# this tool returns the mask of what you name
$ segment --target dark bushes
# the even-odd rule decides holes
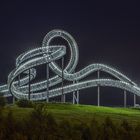
[[[126,140],[124,139],[131,140],[139,140],[140,136],[140,123],[135,126],[130,125],[126,120],[121,121],[121,123],[114,123],[111,118],[108,117],[104,119],[102,123],[96,120],[96,118],[93,118],[91,122],[87,124],[81,121],[77,121],[77,123],[73,123],[72,121],[65,120],[56,122],[56,121],[52,115],[47,111],[47,106],[44,104],[35,104],[33,110],[28,117],[23,120],[20,120],[16,119],[11,110],[7,108],[8,112],[8,113],[4,115],[4,110],[0,110],[0,140]]]
[[[16,103],[18,107],[28,108],[32,108],[33,106],[33,102],[26,99],[21,99],[16,102]]]
[[[4,107],[6,105],[6,101],[5,97],[1,96],[0,97],[0,107]]]

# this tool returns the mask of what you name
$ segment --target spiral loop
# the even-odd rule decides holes
[[[42,91],[47,88],[47,81],[49,84],[49,87],[51,87],[61,82],[62,82],[62,69],[57,65],[56,60],[61,59],[65,54],[66,56],[66,46],[60,45],[50,45],[51,41],[55,38],[60,37],[67,41],[69,46],[71,55],[68,63],[64,69],[64,79],[68,81],[79,81],[78,83],[70,84],[66,86],[63,87],[64,94],[66,94],[74,91],[83,89],[96,86],[108,86],[115,87],[130,91],[131,92],[140,96],[140,88],[132,81],[127,77],[121,73],[114,69],[106,65],[102,64],[92,64],[88,66],[77,72],[74,72],[78,62],[79,53],[77,44],[73,37],[68,33],[62,30],[53,30],[48,33],[44,38],[43,40],[42,47],[34,49],[25,53],[21,54],[16,60],[16,68],[9,74],[8,79],[8,83],[9,84],[0,86],[0,91],[4,93],[5,96],[11,96],[8,92],[12,93],[16,98],[23,98],[28,99],[28,94],[29,70],[28,72],[29,68],[31,73],[30,77],[32,81],[36,76],[36,66],[43,65],[41,64],[49,63],[49,66],[51,69],[56,75],[53,77],[49,79],[49,81],[48,82],[47,80],[31,84],[31,95],[30,99],[33,100],[42,100],[48,98],[46,95],[46,91]],[[82,79],[95,71],[103,71],[110,74],[115,77],[117,78],[117,80],[109,79],[96,79],[84,81],[82,81]],[[54,97],[61,95],[61,93],[62,87],[58,88],[52,88],[49,92],[49,98]],[[18,76],[22,74],[24,73],[25,77],[20,79],[20,81],[17,81]]]

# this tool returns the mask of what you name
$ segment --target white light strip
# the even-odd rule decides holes
[[[99,70],[107,73],[113,76],[119,80],[105,79],[97,79],[85,81],[81,81],[81,82],[66,86],[64,86],[64,93],[66,94],[74,91],[92,87],[100,85],[101,86],[108,86],[115,87],[127,90],[131,92],[140,96],[140,89],[136,84],[123,74],[115,69],[103,64],[92,64],[88,66],[77,72],[73,73],[77,65],[79,56],[79,53],[77,44],[73,37],[68,33],[64,31],[60,30],[53,30],[47,34],[44,38],[43,41],[42,46],[43,47],[34,49],[20,55],[16,60],[16,68],[9,74],[8,79],[8,83],[9,84],[0,86],[0,92],[5,94],[3,95],[6,96],[10,96],[9,91],[17,98],[28,98],[28,84],[29,80],[28,75],[28,69],[31,69],[31,80],[35,78],[36,76],[36,72],[35,67],[49,62],[49,66],[51,70],[57,75],[49,79],[49,87],[51,87],[61,82],[62,82],[62,69],[54,62],[57,60],[63,57],[66,53],[66,47],[61,45],[51,46],[50,43],[53,39],[57,37],[61,37],[67,41],[70,48],[70,52],[71,54],[69,62],[64,69],[64,80],[71,81],[77,81],[81,80],[85,77],[86,77],[90,74]],[[46,98],[46,92],[41,92],[41,90],[43,90],[47,88],[47,80],[39,82],[32,84],[31,85],[31,100],[41,100]],[[49,97],[53,97],[57,96],[61,94],[61,86],[60,88],[56,88],[49,91]],[[25,78],[20,79],[20,86],[19,88],[18,81],[15,81],[17,78],[21,73],[25,73],[27,76],[23,77]]]

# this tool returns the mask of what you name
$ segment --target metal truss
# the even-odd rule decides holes
[[[33,100],[33,101],[38,100],[45,100],[49,101],[49,99],[63,94],[63,101],[65,101],[65,94],[73,93],[73,103],[79,102],[79,90],[87,88],[103,86],[108,86],[113,87],[120,88],[126,91],[128,91],[136,95],[140,96],[140,89],[136,84],[123,74],[115,69],[109,66],[102,64],[91,64],[77,72],[74,71],[77,65],[79,56],[78,47],[76,42],[72,36],[68,33],[62,30],[52,30],[45,36],[43,40],[42,47],[31,50],[20,55],[16,60],[16,67],[9,75],[7,84],[0,86],[0,93],[3,93],[5,97],[13,96],[19,99],[21,98]],[[58,59],[62,59],[66,54],[66,46],[60,45],[56,45],[54,46],[50,44],[53,39],[59,37],[60,37],[67,41],[70,48],[71,55],[68,63],[66,66],[61,68],[56,62]],[[36,67],[43,64],[47,64],[47,76],[46,80],[35,83],[30,83],[36,76]],[[98,75],[97,79],[83,81],[82,79],[92,73],[102,71],[114,76],[118,80],[108,79],[101,79]],[[74,83],[66,86],[62,86],[58,88],[53,88],[55,85],[63,82],[63,80],[70,81]],[[51,69],[56,75],[50,78],[49,75],[49,69]],[[23,79],[19,76],[24,73],[25,77]],[[98,91],[99,93],[99,88]]]

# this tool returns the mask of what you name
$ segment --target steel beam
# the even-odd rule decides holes
[[[72,103],[75,104],[75,90],[72,95]],[[73,81],[73,84],[75,84],[75,81]]]
[[[127,105],[127,94],[125,89],[124,91],[124,107],[128,106]]]
[[[97,90],[97,105],[100,106],[100,87],[98,83]],[[99,80],[100,76],[100,71],[98,69],[97,73],[97,77]]]
[[[73,103],[74,105],[76,101],[76,104],[79,104],[79,90],[75,91],[73,93]],[[78,81],[73,81],[73,84],[75,84],[75,82],[78,83]]]
[[[46,96],[46,102],[49,102],[49,63],[46,63],[46,77],[47,83],[46,94],[47,98]]]
[[[29,84],[28,82],[29,90],[28,99],[30,100],[31,89],[31,85],[30,80],[31,82],[31,76],[30,78],[31,72],[29,68]]]
[[[12,96],[12,101],[14,105],[15,103],[15,98],[16,97]]]
[[[19,73],[18,80],[18,85],[20,88],[20,75]]]
[[[77,92],[77,104],[79,104],[79,98],[80,100],[79,95],[79,89]]]
[[[8,80],[7,85],[1,85],[0,88],[0,93],[4,93],[4,97],[5,95],[6,97],[8,92],[13,94],[16,98],[20,99],[25,97],[30,99],[30,94],[32,95],[31,91],[37,93],[32,96],[31,100],[44,100],[48,99],[52,97],[60,96],[62,97],[61,101],[65,101],[63,88],[64,90],[65,88],[65,94],[70,93],[74,91],[76,92],[73,101],[78,103],[79,101],[79,91],[76,90],[81,90],[86,88],[97,87],[98,87],[97,92],[98,96],[97,103],[99,107],[100,105],[100,88],[101,86],[105,86],[114,87],[129,91],[138,96],[140,96],[140,87],[138,87],[136,83],[120,72],[113,68],[109,66],[103,64],[99,64],[99,63],[89,65],[85,67],[77,72],[74,72],[74,68],[75,69],[78,62],[79,53],[77,44],[73,37],[68,33],[64,31],[60,30],[53,30],[46,35],[43,41],[42,46],[41,48],[36,48],[26,53],[21,54],[17,59],[16,62],[16,67],[8,76]],[[42,81],[35,83],[32,84],[33,88],[30,92],[30,85],[32,76],[29,73],[29,80],[27,77],[23,78],[19,81],[20,83],[20,87],[18,90],[18,86],[15,85],[18,84],[17,78],[20,73],[20,77],[24,72],[29,70],[30,68],[30,73],[33,74],[33,78],[37,77],[36,76],[36,72],[35,68],[40,65],[48,63],[49,62],[50,62],[50,67],[51,69],[56,75],[49,80],[49,86],[54,86],[58,84],[62,81],[62,86],[49,90],[49,98],[46,97],[46,88],[45,84],[48,84],[46,79]],[[56,46],[51,44],[50,44],[52,40],[57,37],[60,37],[66,40],[69,45],[68,46],[70,47],[71,55],[68,63],[66,67],[66,74],[65,72],[63,76],[64,65],[64,61],[62,64],[62,69],[59,67],[55,61],[62,58],[66,53],[66,47],[62,45],[57,44]],[[99,75],[99,71],[103,71],[111,75],[117,79],[117,80],[105,78],[101,79]],[[84,78],[88,76],[92,73],[98,71],[98,78],[90,80],[84,80]],[[80,80],[80,82],[75,85],[71,85],[71,84],[64,87],[63,83],[64,79],[70,82],[74,80]],[[42,56],[48,53],[50,53],[45,57]],[[28,85],[28,79],[29,81],[29,88]],[[47,57],[49,57],[49,61],[48,61]],[[47,49],[50,47],[49,51]],[[61,69],[62,71],[62,76],[61,73]],[[22,86],[21,84],[22,81]],[[62,92],[61,90],[62,87]],[[44,92],[41,91],[43,90]],[[29,96],[28,94],[29,91]],[[124,105],[126,104],[125,102]]]
[[[64,102],[65,103],[66,98],[65,97],[64,90],[63,92],[64,80],[64,57],[62,57],[62,80],[61,87],[62,89],[61,102]]]
[[[136,105],[136,96],[138,95],[134,94],[134,108]]]

